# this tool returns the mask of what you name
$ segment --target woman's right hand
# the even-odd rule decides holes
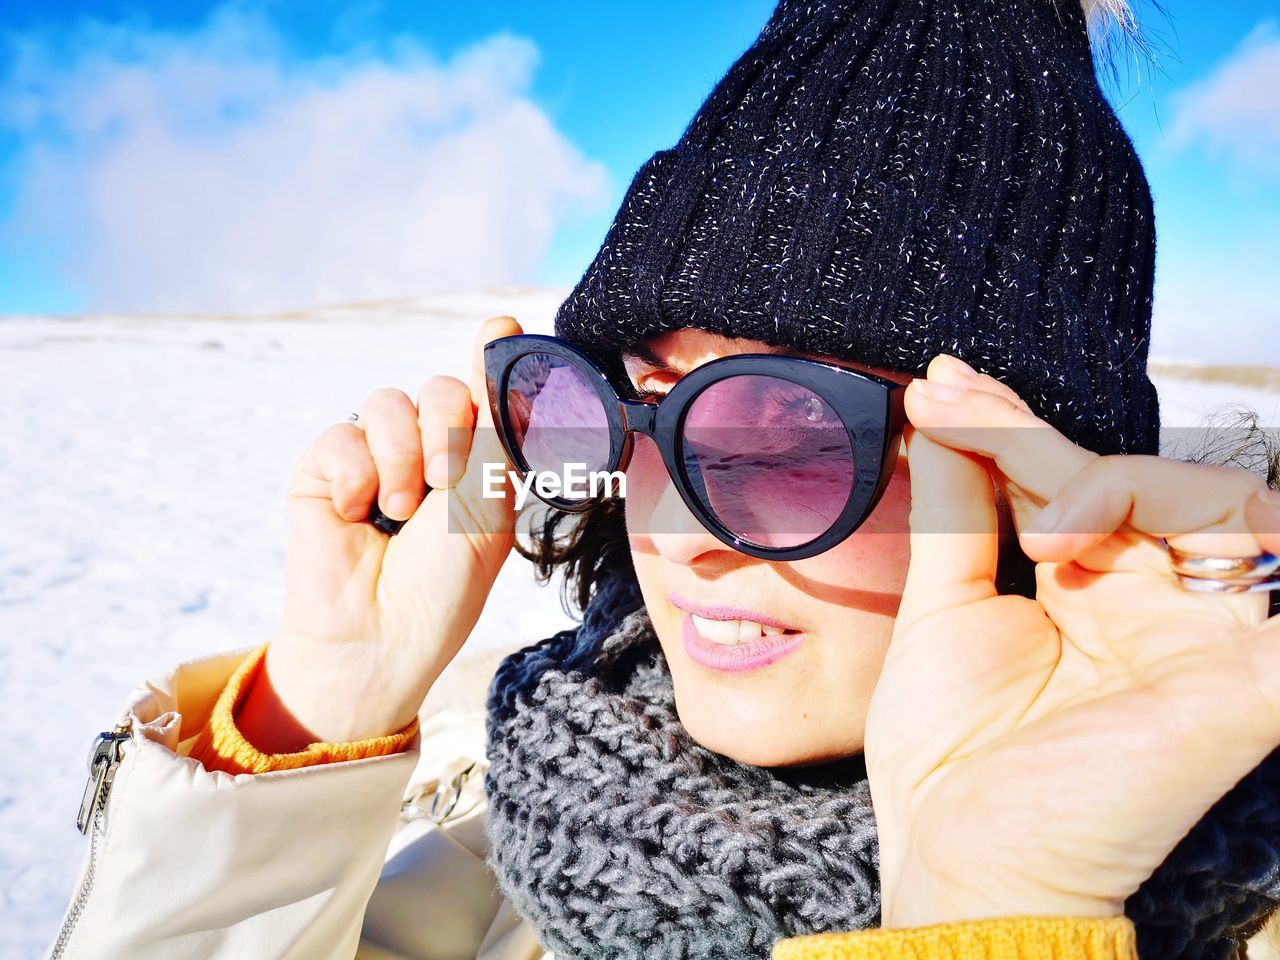
[[[263,752],[293,752],[316,740],[340,742],[392,734],[413,721],[430,687],[470,635],[514,538],[514,510],[506,483],[501,498],[484,497],[484,462],[507,464],[490,418],[482,359],[486,341],[523,332],[512,317],[487,320],[477,338],[470,387],[454,377],[436,376],[422,384],[416,402],[402,391],[388,388],[372,392],[359,412],[359,424],[346,422],[330,426],[299,459],[288,494],[290,529],[286,558],[286,591],[281,629],[268,646],[265,665],[236,719],[244,736]],[[375,501],[386,516],[407,521],[395,536],[387,536],[365,520]]]
[[[912,490],[910,567],[891,642],[869,707],[866,758],[880,844],[883,926],[900,927],[1009,916],[1121,916],[1126,902],[1215,803],[1280,745],[1280,619],[1269,619],[1265,596],[1191,592],[1177,585],[1162,536],[1174,547],[1209,556],[1248,557],[1279,547],[1280,512],[1261,478],[1247,471],[1145,456],[1097,457],[1036,417],[1010,388],[951,359],[935,360],[906,393]],[[1012,509],[1021,548],[1036,562],[1036,597],[1001,595],[995,586],[1001,543],[996,486]]]

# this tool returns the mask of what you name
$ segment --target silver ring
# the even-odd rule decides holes
[[[1194,555],[1176,548],[1165,542],[1165,546],[1169,554],[1171,570],[1180,586],[1189,591],[1205,593],[1227,593],[1262,592],[1280,589],[1280,557],[1265,551],[1253,557],[1227,557]]]
[[[348,422],[355,423],[359,420],[359,414],[355,412],[350,412],[346,418]]]

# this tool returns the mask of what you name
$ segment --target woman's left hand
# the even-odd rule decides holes
[[[899,616],[867,720],[866,758],[880,836],[884,927],[1016,915],[1113,916],[1211,806],[1280,744],[1280,619],[1266,621],[1266,594],[1212,595],[1187,592],[1175,583],[1160,536],[1193,553],[1240,556],[1280,550],[1280,510],[1253,473],[1147,457],[1096,457],[1033,416],[1012,390],[950,358],[940,356],[906,394],[912,491],[910,567]],[[997,595],[995,579],[999,540],[996,487],[1011,505],[1024,551],[1037,563],[1037,599]]]

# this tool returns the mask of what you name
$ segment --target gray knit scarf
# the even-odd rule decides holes
[[[708,751],[687,735],[676,714],[670,676],[631,575],[602,581],[580,628],[559,634],[504,659],[489,689],[487,797],[490,862],[504,894],[560,960],[739,960],[766,958],[777,939],[802,934],[872,927],[879,923],[878,845],[865,770],[860,758],[796,770],[752,767]],[[1137,927],[1143,960],[1225,960],[1275,906],[1280,893],[1280,758],[1275,754],[1209,813],[1126,906]]]

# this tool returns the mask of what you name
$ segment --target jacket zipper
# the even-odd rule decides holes
[[[117,771],[124,754],[124,744],[132,735],[132,718],[126,717],[112,731],[100,733],[95,739],[88,758],[88,777],[77,817],[77,828],[82,834],[90,833],[90,846],[87,865],[77,893],[68,910],[48,960],[59,960],[63,955],[71,935],[84,909],[95,879],[99,838],[106,830],[106,802]]]

